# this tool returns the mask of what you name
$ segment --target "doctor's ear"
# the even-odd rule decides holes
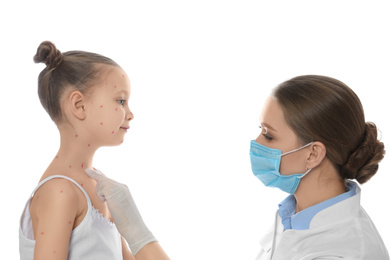
[[[84,120],[86,118],[85,103],[85,96],[79,91],[74,91],[70,94],[69,99],[70,103],[69,106],[70,110],[74,116],[80,120]]]
[[[308,169],[312,169],[318,166],[322,162],[326,155],[326,148],[324,144],[320,142],[316,141],[317,142],[313,142],[309,147],[310,151],[309,159],[308,157],[307,163],[307,167]]]

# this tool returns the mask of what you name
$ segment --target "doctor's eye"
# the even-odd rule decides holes
[[[269,141],[273,140],[273,137],[271,135],[267,134],[268,131],[266,127],[259,126],[260,130],[261,128],[261,133],[267,141]]]
[[[125,100],[117,100],[117,102],[123,106],[125,102]]]

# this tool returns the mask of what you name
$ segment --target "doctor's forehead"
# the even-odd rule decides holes
[[[271,97],[268,97],[263,106],[263,108],[259,118],[260,124],[261,124],[271,130],[278,131],[278,130],[287,126],[281,106]]]

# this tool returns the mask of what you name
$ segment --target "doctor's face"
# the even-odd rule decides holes
[[[300,144],[296,135],[286,122],[283,112],[279,104],[271,97],[269,97],[264,104],[262,112],[260,116],[261,132],[255,141],[260,144],[273,149],[278,149],[285,153],[301,147],[305,144]],[[280,173],[284,175],[288,175],[305,172],[306,170],[307,153],[304,153],[305,149],[303,149],[281,157]]]

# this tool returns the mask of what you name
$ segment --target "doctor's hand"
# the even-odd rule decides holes
[[[84,170],[89,176],[97,181],[96,192],[99,198],[102,202],[106,201],[116,226],[118,230],[126,240],[133,254],[137,257],[137,253],[144,247],[150,243],[157,241],[153,235],[145,225],[127,186],[106,177],[99,171],[96,171],[89,169]],[[154,258],[157,259],[169,259],[167,258]],[[149,258],[141,258],[145,260]],[[144,251],[141,255],[145,254]]]

